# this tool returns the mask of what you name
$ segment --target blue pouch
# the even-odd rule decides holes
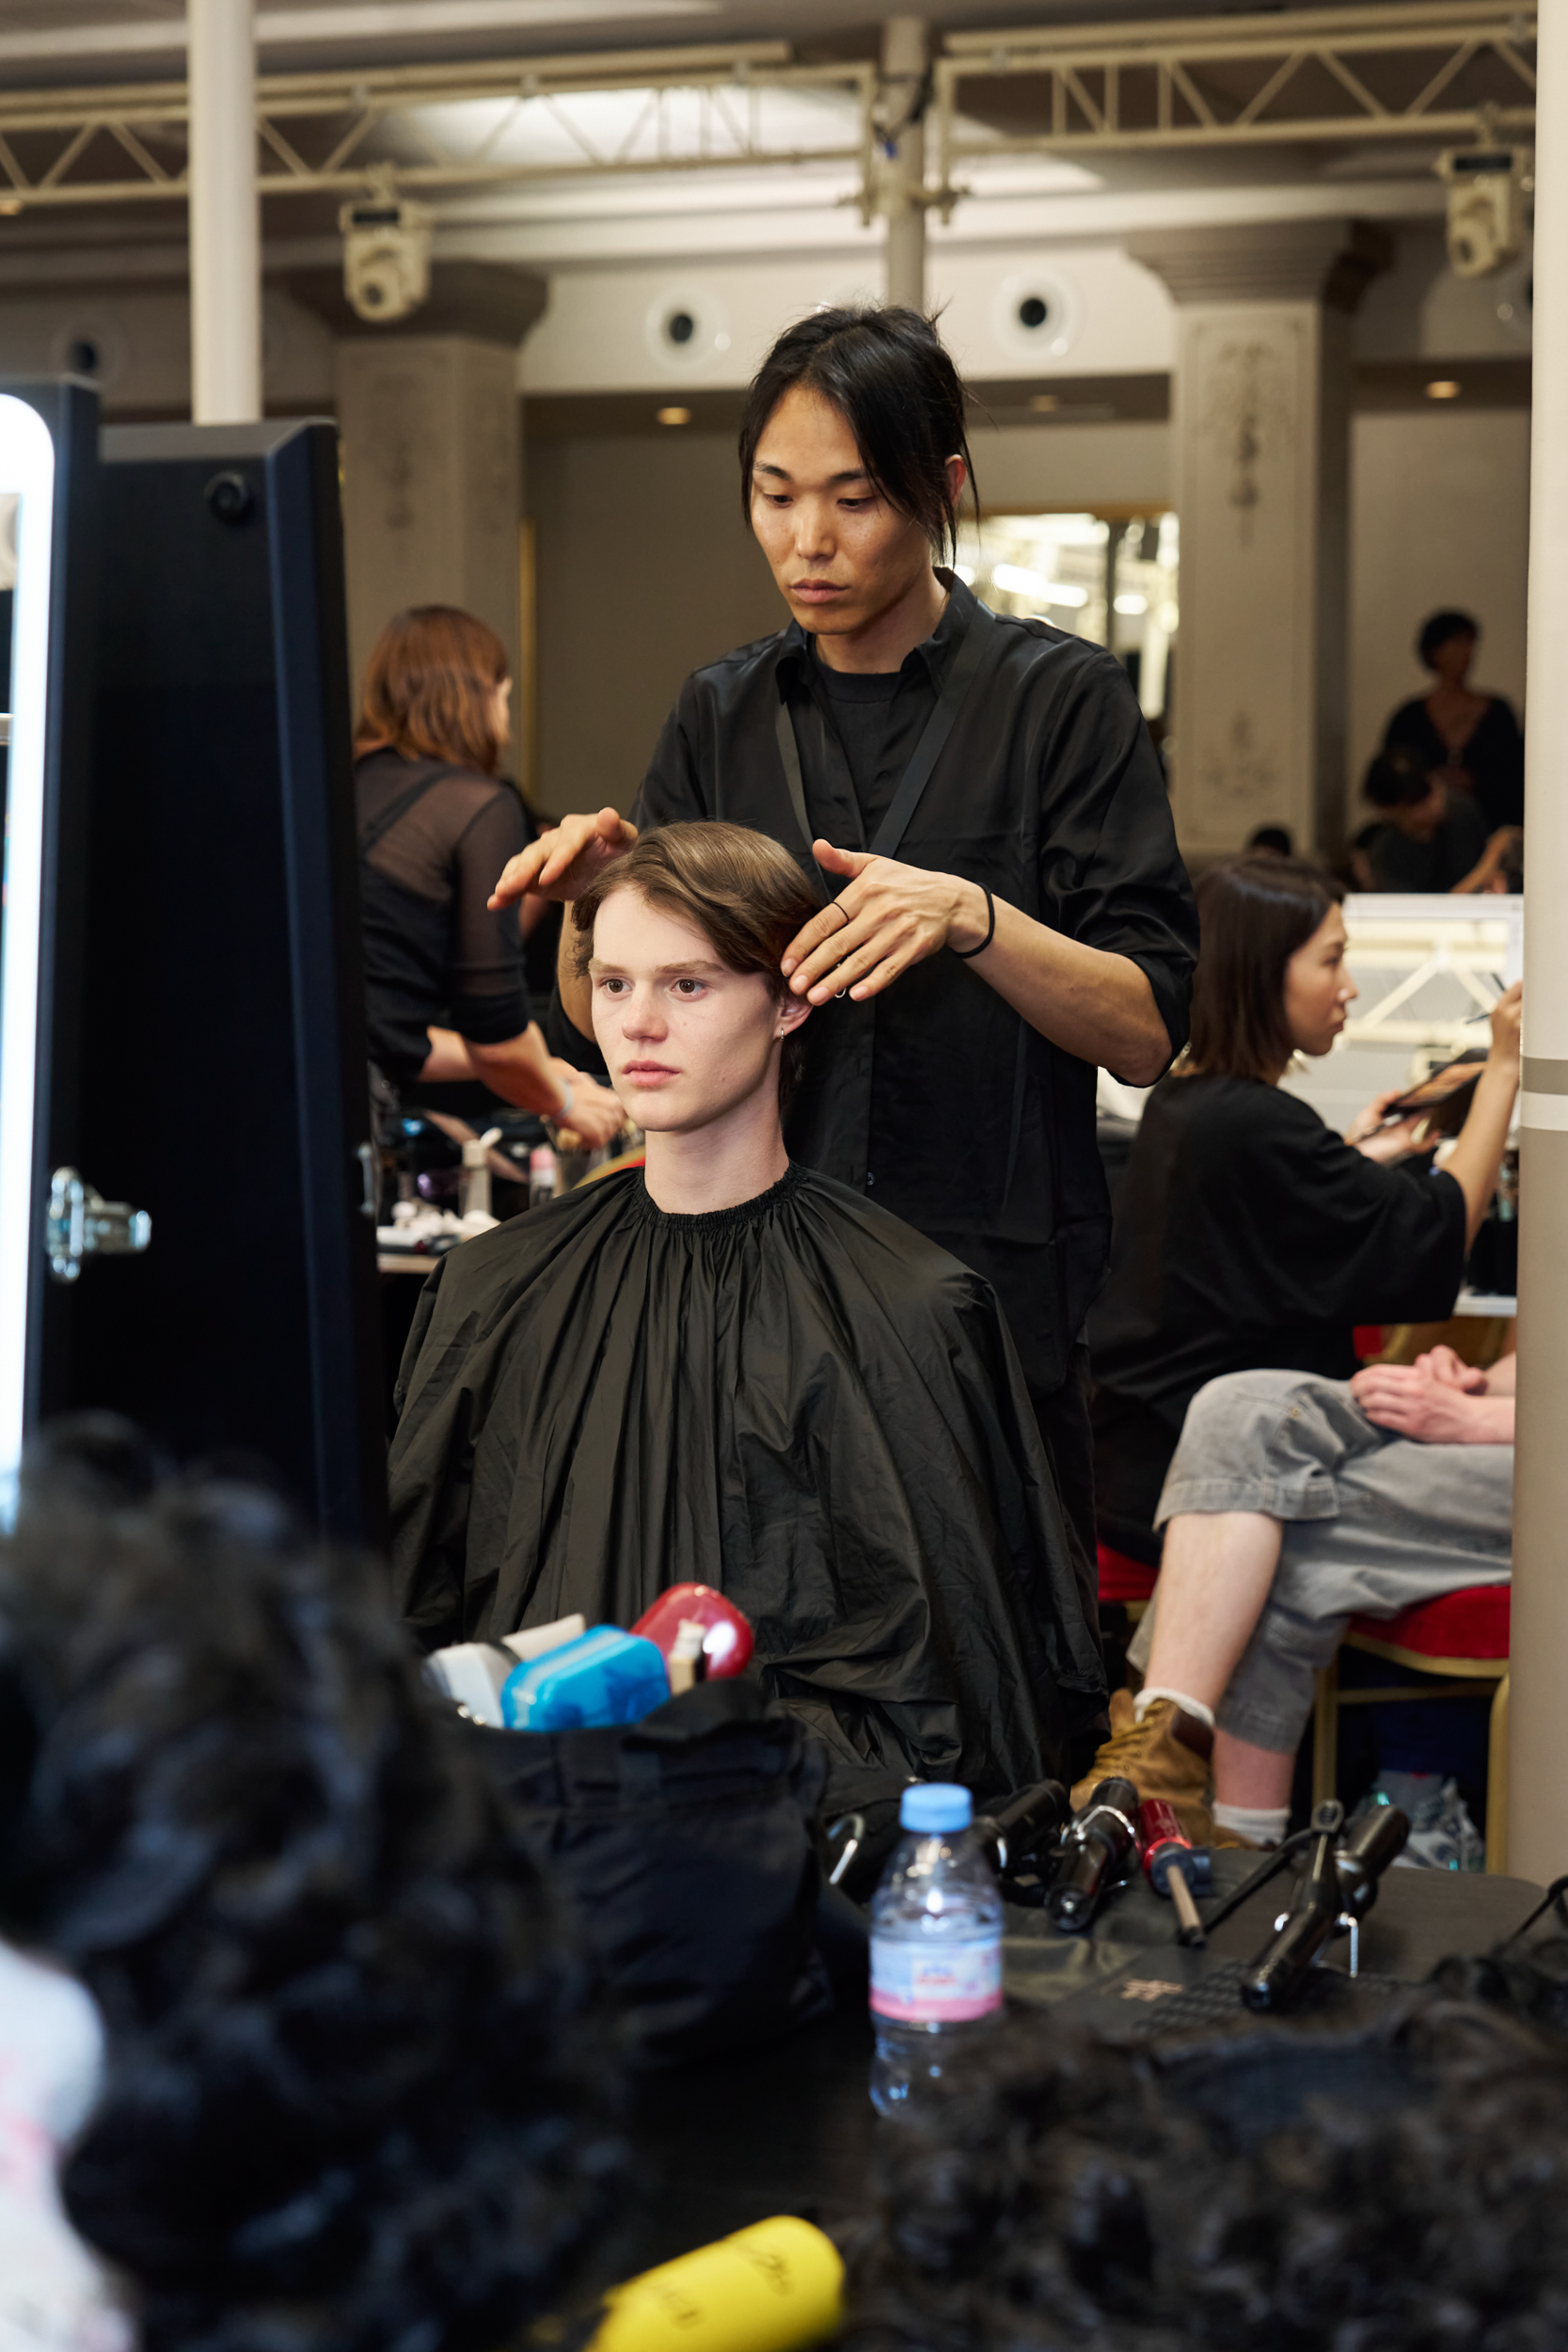
[[[502,1685],[499,1705],[508,1728],[543,1733],[635,1723],[670,1699],[670,1684],[665,1660],[654,1642],[603,1625],[535,1660],[518,1665]]]

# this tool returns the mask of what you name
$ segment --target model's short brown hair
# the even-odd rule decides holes
[[[1288,961],[1311,937],[1344,894],[1338,883],[1305,861],[1267,854],[1242,857],[1213,865],[1194,885],[1200,924],[1200,948],[1194,984],[1189,1048],[1180,1067],[1183,1074],[1221,1074],[1273,1081],[1289,1063],[1293,1047],[1284,1005]]]
[[[499,635],[479,618],[458,608],[434,605],[403,611],[385,626],[366,667],[355,748],[357,755],[390,747],[407,755],[467,766],[488,775],[497,771],[502,743],[494,724],[494,695],[510,673],[505,649]]]
[[[784,999],[787,986],[779,965],[789,942],[823,903],[793,857],[769,836],[733,823],[705,820],[673,823],[642,834],[629,852],[604,870],[572,906],[578,973],[586,977],[593,951],[594,929],[598,910],[611,894],[626,889],[637,890],[653,906],[701,931],[727,970],[764,977],[776,999]],[[781,1101],[786,1101],[797,1079],[804,1044],[801,1029],[784,1038],[781,1061]]]

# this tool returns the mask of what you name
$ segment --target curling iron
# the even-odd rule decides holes
[[[1268,2011],[1282,2010],[1293,2000],[1328,1943],[1338,1933],[1351,1934],[1351,1975],[1358,1973],[1360,1923],[1375,1901],[1380,1877],[1403,1848],[1409,1834],[1408,1818],[1396,1807],[1380,1808],[1367,1817],[1351,1837],[1342,1841],[1343,1807],[1329,1800],[1314,1809],[1307,1868],[1291,1910],[1275,1921],[1275,1933],[1243,1983],[1242,1999],[1250,2010]]]
[[[1123,1878],[1137,1843],[1138,1794],[1132,1782],[1113,1775],[1097,1784],[1086,1805],[1069,1824],[1054,1851],[1055,1874],[1044,1899],[1056,1927],[1064,1932],[1080,1932],[1089,1927],[1105,1894]]]
[[[1036,1908],[1045,1902],[1050,1876],[1049,1854],[1070,1814],[1069,1797],[1060,1782],[1047,1780],[1024,1789],[1005,1806],[977,1817],[973,1826],[997,1875],[1006,1900]]]

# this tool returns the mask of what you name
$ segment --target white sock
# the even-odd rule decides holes
[[[1268,1808],[1248,1808],[1217,1803],[1211,1808],[1215,1826],[1231,1832],[1259,1847],[1276,1847],[1285,1836],[1289,1817],[1289,1807]]]
[[[1171,1701],[1183,1712],[1194,1717],[1212,1731],[1216,1727],[1212,1708],[1170,1687],[1146,1685],[1133,1699],[1133,1723],[1141,1723],[1144,1715],[1154,1702],[1161,1699]]]

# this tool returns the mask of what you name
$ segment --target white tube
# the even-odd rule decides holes
[[[926,304],[926,208],[921,199],[925,178],[925,134],[921,122],[905,129],[897,143],[897,156],[882,182],[885,216],[885,293],[888,303],[925,311]],[[927,25],[922,18],[903,16],[887,19],[883,27],[882,74],[893,84],[890,93],[895,119],[901,119],[917,95],[927,66]]]
[[[262,416],[260,226],[256,164],[255,53],[252,0],[188,0],[190,161],[189,192],[193,418],[197,423],[255,422]]]
[[[1544,1882],[1568,1867],[1568,1578],[1563,1533],[1568,1526],[1568,1455],[1560,1434],[1568,1380],[1568,943],[1560,912],[1568,887],[1568,157],[1560,133],[1568,134],[1568,0],[1550,0],[1538,14],[1532,453],[1528,613],[1526,823],[1528,917],[1525,927],[1525,1072],[1521,1109],[1520,1323],[1509,1744],[1508,1869]]]

